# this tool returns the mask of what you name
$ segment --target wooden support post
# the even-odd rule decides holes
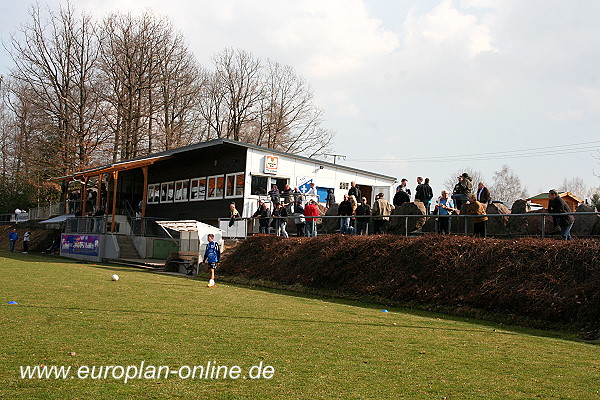
[[[146,212],[147,198],[148,175],[148,166],[143,166],[142,169],[144,181],[143,186],[142,208],[141,211],[142,217],[145,217]]]
[[[111,232],[112,233],[114,233],[115,229],[115,217],[116,211],[117,195],[118,175],[118,171],[115,171],[112,173],[113,177],[113,194],[112,211]]]
[[[140,223],[140,235],[144,236],[145,228],[145,220],[147,201],[148,174],[148,167],[147,165],[142,167],[143,177],[143,194],[142,201],[141,218],[142,216]]]
[[[101,175],[98,175],[97,189],[96,208],[98,211],[101,207],[101,187],[103,174],[99,174]]]
[[[86,216],[87,196],[87,185],[89,180],[89,176],[85,176],[83,186],[81,199],[82,203],[81,206],[81,216],[84,217]]]

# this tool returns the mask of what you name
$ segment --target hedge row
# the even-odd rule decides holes
[[[600,319],[600,242],[595,240],[578,240],[566,242],[549,239],[524,238],[509,240],[472,238],[474,237],[428,235],[415,238],[407,238],[394,235],[362,236],[328,235],[315,238],[293,238],[285,239],[269,236],[251,237],[232,250],[223,262],[219,273],[294,285],[299,284],[304,286],[356,294],[376,296],[398,302],[413,302],[452,307],[470,307],[496,313],[508,313],[545,321],[571,324],[576,323],[586,330],[597,330]]]

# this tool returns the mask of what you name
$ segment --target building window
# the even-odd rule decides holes
[[[187,201],[188,199],[189,180],[184,180],[180,181],[176,181],[175,184],[175,194],[174,201],[179,202],[183,201]]]
[[[158,184],[150,184],[148,185],[147,194],[147,203],[150,204],[159,203],[160,195],[160,184],[156,183]]]
[[[203,177],[201,178],[196,178],[191,180],[190,191],[190,200],[194,201],[201,200],[205,200],[206,196],[206,188],[207,178]]]
[[[214,199],[223,198],[224,192],[225,180],[225,176],[214,176],[212,177],[208,177],[208,186],[207,199]]]
[[[164,203],[168,201],[167,199],[168,197],[168,187],[169,183],[165,183],[167,182],[161,184],[160,201],[162,203]]]
[[[242,173],[236,175],[236,185],[234,193],[235,193],[235,196],[243,197],[244,193],[245,183],[245,175],[246,174]]]
[[[245,180],[245,173],[238,173],[236,174],[230,174],[226,175],[226,188],[225,197],[241,197],[243,196]]]
[[[174,189],[175,187],[174,182],[170,182],[168,183],[167,198],[167,202],[172,202],[174,199]]]
[[[251,195],[266,195],[268,190],[267,191],[268,185],[269,177],[263,176],[254,176],[253,174],[251,182]]]

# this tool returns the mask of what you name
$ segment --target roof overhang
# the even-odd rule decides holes
[[[69,218],[73,218],[76,216],[73,214],[63,214],[65,215],[61,215],[42,221],[38,222],[44,224],[50,224],[61,223],[65,221]]]
[[[172,157],[167,155],[160,155],[151,157],[120,162],[79,172],[64,176],[50,179],[50,181],[55,182],[67,180],[74,180],[87,178],[115,172],[139,168],[153,164],[157,161],[166,159]]]

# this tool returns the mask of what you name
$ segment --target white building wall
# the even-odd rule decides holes
[[[377,193],[383,192],[388,200],[396,180],[353,171],[319,162],[318,160],[312,161],[303,160],[288,156],[266,152],[256,149],[248,148],[247,152],[244,209],[244,217],[251,216],[257,207],[258,196],[250,195],[252,175],[269,176],[275,178],[287,178],[292,188],[298,187],[296,177],[311,177],[317,187],[334,188],[335,199],[338,203],[343,199],[343,195],[347,193],[347,189],[341,189],[340,184],[349,184],[353,180],[360,186],[373,186],[372,194],[368,203],[372,204],[373,198]],[[277,155],[279,159],[277,173],[265,173],[265,156],[270,154]],[[320,199],[323,203],[326,199]]]

